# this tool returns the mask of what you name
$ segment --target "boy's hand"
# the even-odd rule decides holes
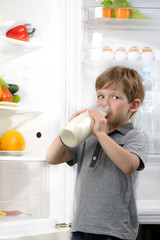
[[[83,109],[79,111],[78,111],[72,115],[72,116],[69,121],[70,121],[82,113],[86,111],[87,111],[87,109]]]
[[[95,110],[88,110],[89,114],[94,120],[94,124],[92,132],[95,136],[96,135],[101,132],[108,133],[109,131],[107,123],[107,120],[99,111]]]

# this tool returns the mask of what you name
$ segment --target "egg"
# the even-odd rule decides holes
[[[128,59],[132,61],[135,61],[139,59],[139,49],[135,46],[133,46],[129,49],[128,54]]]
[[[112,47],[106,46],[102,49],[103,55],[103,59],[110,60],[112,60],[114,56],[113,50],[110,48]]]
[[[116,60],[121,61],[125,60],[126,58],[126,50],[122,47],[118,47],[120,48],[117,48],[115,52],[115,56]]]
[[[153,59],[153,50],[149,47],[144,47],[142,50],[142,59],[146,61],[152,61]]]

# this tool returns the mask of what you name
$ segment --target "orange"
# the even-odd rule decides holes
[[[2,139],[1,140],[1,150],[4,151],[24,151],[26,146],[26,142],[22,134],[22,133],[19,132],[14,130],[11,130],[9,131],[3,135]]]
[[[2,96],[2,88],[0,84],[0,100]]]
[[[1,143],[2,135],[0,135],[0,152],[1,150]]]

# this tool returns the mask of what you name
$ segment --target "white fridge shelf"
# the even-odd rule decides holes
[[[31,109],[25,109],[17,107],[10,107],[4,106],[0,106],[0,115],[4,115],[2,116],[9,115],[18,115],[23,117],[26,116],[32,116],[33,118],[38,116],[42,114],[44,112],[40,111],[39,111]]]
[[[19,128],[25,124],[26,124],[32,120],[36,118],[42,114],[44,112],[31,109],[27,109],[16,107],[10,107],[0,106],[0,116],[1,120],[0,129],[0,134],[2,135],[6,132],[13,129],[15,130]]]
[[[139,219],[139,222],[142,224],[148,224],[159,223],[160,221],[160,201],[158,200],[149,200],[143,199],[145,200],[138,200],[137,203],[137,207]]]
[[[104,45],[104,48],[98,47],[100,48],[94,48],[82,49],[81,56],[82,63],[84,63],[90,65],[100,65],[105,64],[110,61],[126,61],[126,60],[131,62],[136,61],[143,61],[147,62],[155,60],[155,61],[160,62],[160,50],[158,49],[151,49],[151,52],[143,52],[143,49],[138,48],[140,49],[136,52],[132,51],[130,51],[130,48],[133,46],[127,47],[125,46],[123,47],[124,51],[119,51],[117,46],[113,48],[110,48],[110,50],[106,51]],[[108,48],[110,47],[108,46],[107,46]]]
[[[131,8],[138,11],[143,14],[147,18],[136,18],[127,18],[129,19],[121,18],[112,18],[103,17],[103,8],[102,6],[94,7],[85,8],[82,13],[82,19],[84,23],[86,28],[93,30],[97,30],[101,31],[106,30],[152,30],[160,30],[159,21],[158,22],[159,17],[159,13],[160,9],[158,8],[135,8],[137,9]]]
[[[0,36],[0,63],[3,64],[9,61],[14,59],[15,58],[20,56],[26,54],[33,52],[33,51],[41,49],[43,47],[42,44],[41,44],[34,42],[26,42],[18,40],[11,39],[4,36]]]
[[[29,53],[42,48],[44,44],[43,45],[42,43],[38,41],[37,42],[35,37],[28,42],[17,40],[9,38],[6,37],[6,32],[11,28],[15,26],[15,22],[11,21],[6,21],[4,22],[0,22],[0,63],[3,64],[21,55]],[[18,23],[17,25],[19,25]]]

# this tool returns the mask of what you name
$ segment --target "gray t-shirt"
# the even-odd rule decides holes
[[[111,161],[101,147],[96,164],[90,164],[96,160],[92,158],[98,142],[92,134],[84,143],[75,148],[68,148],[73,160],[66,162],[71,166],[77,163],[77,176],[75,188],[76,198],[76,205],[71,232],[80,231],[89,233],[109,235],[128,240],[135,240],[138,232],[138,219],[134,194],[134,185],[136,178],[137,172],[128,175],[124,173]],[[143,169],[146,158],[146,143],[144,134],[137,130],[133,130],[133,124],[129,123],[108,134],[112,139],[129,151],[137,155],[140,159],[140,165],[138,170]]]

